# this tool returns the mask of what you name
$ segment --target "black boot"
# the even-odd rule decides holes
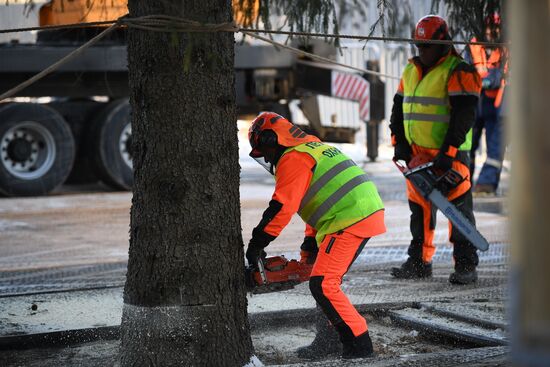
[[[353,343],[351,348],[344,348],[344,351],[341,358],[346,359],[365,358],[374,357],[374,353],[371,339],[368,331],[361,335],[354,338]]]
[[[464,285],[470,284],[476,282],[477,282],[478,277],[475,265],[465,266],[455,265],[455,270],[449,277],[449,281],[451,284]]]
[[[432,263],[425,263],[420,259],[409,257],[399,268],[395,267],[391,269],[391,275],[397,278],[404,279],[423,278],[427,278],[432,276]]]
[[[353,334],[350,328],[345,323],[341,322],[341,323],[335,326],[340,336],[340,340],[342,344],[343,350],[341,357],[345,359],[366,358],[374,356],[373,348],[371,339],[368,331],[356,337]]]
[[[329,323],[326,317],[320,311],[316,318],[316,334],[314,339],[310,345],[298,348],[295,352],[299,358],[313,360],[322,358],[332,354],[337,354],[341,352],[341,345],[338,334],[334,327]]]
[[[453,256],[455,261],[454,273],[450,274],[449,281],[451,284],[464,285],[470,284],[476,282],[478,278],[476,268],[479,263],[479,259],[476,248],[469,242],[456,240],[454,244]],[[457,234],[455,237],[460,238]]]

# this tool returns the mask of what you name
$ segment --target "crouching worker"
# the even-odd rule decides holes
[[[301,248],[302,261],[314,261],[309,286],[314,299],[332,326],[318,327],[317,335],[311,346],[302,348],[302,356],[316,357],[334,350],[331,344],[337,344],[329,337],[335,328],[343,347],[342,357],[348,359],[372,356],[373,350],[366,320],[360,315],[340,288],[341,280],[370,238],[385,232],[384,207],[376,188],[361,168],[339,150],[323,143],[313,135],[309,135],[280,115],[264,111],[253,122],[249,131],[249,139],[252,149],[250,155],[275,176],[276,184],[272,199],[260,222],[253,232],[246,254],[249,264],[257,264],[259,258],[265,255],[264,248],[279,235],[294,214],[298,213],[306,224],[306,237]]]

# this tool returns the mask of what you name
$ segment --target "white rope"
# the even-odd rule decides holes
[[[277,42],[270,39],[234,26],[231,22],[218,25],[202,25],[196,22],[192,22],[169,16],[148,16],[133,19],[122,17],[96,36],[64,57],[32,77],[0,95],[0,102],[10,97],[54,71],[67,62],[77,56],[89,47],[93,45],[117,28],[123,25],[147,31],[168,32],[197,32],[201,31],[210,32],[216,32],[220,31],[231,32],[240,32],[249,36],[288,50],[296,54],[303,56],[329,64],[356,71],[364,74],[368,74],[399,80],[399,77],[345,64]],[[46,29],[54,29],[54,27],[49,27]],[[63,29],[70,25],[64,25]],[[331,68],[328,64],[326,68]]]
[[[282,48],[287,49],[290,51],[300,55],[309,57],[313,59],[325,62],[330,64],[339,66],[348,69],[356,71],[367,74],[375,75],[380,77],[384,77],[392,79],[400,80],[400,77],[373,71],[367,69],[359,68],[349,65],[337,62],[333,60],[317,55],[308,52],[289,46],[283,44],[247,31],[242,30],[241,28],[240,32],[254,38],[256,38]]]

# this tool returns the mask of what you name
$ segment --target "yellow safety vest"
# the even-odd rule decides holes
[[[407,65],[403,73],[404,98],[403,103],[403,111],[405,135],[408,142],[425,148],[438,149],[442,146],[449,126],[451,112],[447,84],[453,70],[463,60],[456,56],[450,54],[444,61],[431,70],[421,79],[416,66],[412,62]],[[466,137],[465,142],[457,149],[467,151],[471,150],[472,132],[471,128]]]
[[[317,230],[317,244],[321,243],[325,235],[340,231],[366,218],[375,212],[385,208],[374,184],[368,178],[365,172],[348,157],[335,147],[318,142],[310,142],[286,149],[285,154],[292,151],[308,153],[316,162],[310,184],[302,200],[298,213],[304,221]]]

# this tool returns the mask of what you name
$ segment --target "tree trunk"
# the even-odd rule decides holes
[[[512,73],[506,90],[510,111],[510,128],[512,163],[511,184],[511,237],[512,243],[510,264],[511,304],[511,357],[513,366],[549,365],[550,361],[550,285],[549,248],[550,198],[547,191],[550,186],[550,167],[548,160],[550,149],[550,126],[548,122],[548,102],[550,75],[547,70],[550,53],[548,45],[548,35],[550,31],[550,3],[546,0],[524,2],[508,1],[508,13],[511,17],[509,27],[511,39],[511,61]]]
[[[234,33],[170,33],[143,31],[130,28],[128,32],[128,66],[131,91],[134,181],[131,213],[129,262],[124,297],[121,358],[122,366],[242,366],[249,362],[253,351],[248,324],[244,283],[244,260],[240,221],[238,149],[234,84]],[[129,0],[130,17],[157,14],[173,15],[205,23],[220,23],[232,21],[231,0],[169,1]]]

